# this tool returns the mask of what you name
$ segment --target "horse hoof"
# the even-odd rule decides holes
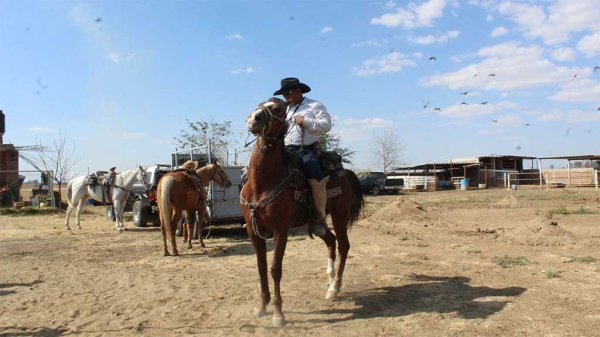
[[[66,230],[71,230],[71,228],[67,226],[65,229]]]
[[[273,327],[278,328],[283,327],[283,326],[285,323],[285,317],[281,316],[274,316],[272,321]]]
[[[261,317],[265,315],[266,313],[266,309],[264,308],[254,308],[253,311],[254,316],[257,317]]]
[[[325,299],[327,299],[327,300],[335,298],[337,296],[338,292],[337,290],[328,290],[326,294]]]

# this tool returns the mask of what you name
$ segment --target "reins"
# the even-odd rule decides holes
[[[246,200],[243,196],[243,190],[247,185],[247,184],[242,187],[242,191],[240,193],[240,203],[248,208],[250,211],[252,219],[252,230],[258,237],[262,239],[267,239],[259,232],[258,225],[256,219],[255,210],[263,207],[272,202],[286,189],[290,182],[295,179],[299,172],[297,169],[293,169],[287,177],[282,181],[267,195],[261,199],[256,202],[251,203]]]

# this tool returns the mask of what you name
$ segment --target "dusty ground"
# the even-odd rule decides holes
[[[521,189],[515,191],[489,190],[424,192],[392,196],[367,197],[367,209],[351,232],[351,251],[342,294],[332,302],[323,299],[327,287],[325,247],[320,240],[309,240],[301,232],[291,236],[284,262],[283,293],[287,324],[283,329],[272,329],[270,316],[255,319],[250,313],[258,297],[258,279],[252,247],[239,231],[215,232],[212,239],[206,240],[207,248],[181,249],[183,257],[162,257],[161,233],[157,228],[135,229],[118,235],[102,215],[102,209],[88,207],[82,221],[83,230],[64,231],[62,215],[30,216],[0,216],[0,336],[245,336],[249,335],[290,336],[599,336],[600,326],[600,244],[600,191],[560,189],[551,190]]]

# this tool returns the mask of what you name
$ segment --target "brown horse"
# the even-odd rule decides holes
[[[213,164],[207,165],[195,171],[200,178],[203,187],[203,191],[207,190],[210,181],[214,181],[219,185],[225,188],[229,188],[232,184],[226,173],[217,161]],[[192,221],[194,217],[187,212],[185,212],[185,224],[182,225],[183,242],[188,244],[188,249],[192,249],[192,244],[191,242],[194,231],[194,221]],[[201,247],[205,247],[203,240],[202,231],[204,223],[204,219],[206,210],[206,204],[203,212],[198,211],[196,220],[198,224],[198,237]]]
[[[256,252],[261,291],[258,307],[254,309],[257,316],[265,314],[267,304],[271,301],[267,273],[267,260],[265,234],[272,233],[274,241],[271,275],[274,282],[274,300],[273,325],[277,327],[284,325],[285,319],[282,309],[282,300],[280,290],[280,282],[282,275],[282,263],[286,247],[289,228],[303,225],[307,223],[310,212],[297,203],[294,196],[295,190],[289,187],[295,178],[295,171],[289,173],[284,154],[284,137],[287,131],[285,103],[277,98],[272,98],[268,101],[260,104],[250,115],[247,120],[247,128],[258,138],[251,154],[247,181],[240,194],[241,208],[247,224],[247,232]],[[335,297],[340,290],[345,266],[350,246],[347,231],[358,217],[365,204],[358,178],[351,170],[339,169],[331,174],[327,185],[328,191],[327,211],[331,216],[335,235],[328,229],[322,239],[328,247],[328,256],[327,273],[329,277],[329,287],[326,294],[327,299]],[[336,248],[336,239],[338,244],[339,263],[336,274],[335,268]]]
[[[175,237],[176,225],[180,221],[183,211],[190,214],[198,209],[198,220],[201,227],[206,211],[206,193],[205,189],[209,181],[213,180],[225,188],[231,186],[230,180],[218,162],[207,165],[196,171],[197,175],[193,175],[184,170],[177,170],[164,175],[159,181],[157,188],[157,202],[159,210],[163,239],[164,255],[170,256],[167,245],[167,236],[169,236],[174,256],[178,256]],[[191,248],[191,240],[188,240],[188,248]],[[190,227],[193,225],[191,221],[187,221]]]

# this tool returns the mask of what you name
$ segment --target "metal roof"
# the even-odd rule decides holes
[[[546,159],[556,159],[575,160],[600,160],[600,155],[573,155],[571,156],[564,156],[544,157],[537,158],[541,160]]]

